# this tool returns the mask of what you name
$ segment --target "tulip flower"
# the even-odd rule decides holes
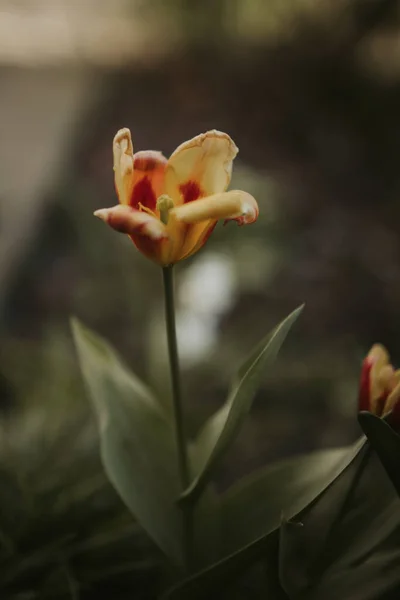
[[[395,422],[400,424],[400,370],[395,371],[389,360],[389,355],[385,348],[381,345],[375,344],[371,349],[363,362],[359,391],[359,411],[367,411],[381,417],[385,417],[391,413],[391,423]]]
[[[258,218],[258,206],[256,200],[248,193],[236,190],[226,191],[231,180],[232,162],[239,150],[227,134],[214,130],[197,136],[179,146],[167,160],[159,151],[142,151],[134,154],[130,131],[125,127],[116,134],[113,144],[115,185],[120,204],[111,208],[97,210],[94,214],[116,230],[129,235],[139,250],[147,257],[164,267],[172,265],[192,255],[203,246],[212,232],[218,220],[234,220],[240,225],[252,223]]]

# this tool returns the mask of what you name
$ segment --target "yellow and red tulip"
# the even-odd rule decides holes
[[[385,348],[379,344],[375,344],[371,349],[363,362],[360,381],[359,394],[359,410],[370,412],[380,417],[385,417],[390,414],[390,423],[400,426],[400,370],[395,370],[389,360],[389,355]]]
[[[111,208],[97,210],[94,214],[118,231],[129,235],[139,250],[146,256],[162,266],[171,265],[192,255],[203,246],[212,232],[218,220],[235,220],[240,225],[252,223],[258,218],[258,204],[250,194],[240,190],[226,191],[231,179],[232,163],[238,151],[233,141],[227,134],[214,130],[200,135],[180,145],[167,160],[159,151],[142,151],[134,154],[130,131],[125,127],[116,134],[113,144],[115,184],[120,204]]]

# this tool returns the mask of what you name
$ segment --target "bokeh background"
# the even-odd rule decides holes
[[[78,464],[101,479],[96,438],[71,339],[68,317],[75,315],[113,342],[131,367],[168,401],[168,376],[165,347],[160,270],[137,252],[128,239],[113,232],[91,216],[94,209],[115,204],[110,142],[119,127],[130,127],[136,149],[158,149],[169,155],[182,141],[214,127],[230,134],[239,147],[232,184],[253,194],[260,204],[260,220],[250,227],[218,227],[202,252],[177,267],[178,323],[187,419],[192,434],[225,397],[230,377],[254,342],[303,301],[306,308],[287,340],[272,372],[268,372],[247,423],[218,476],[221,487],[259,464],[316,448],[347,444],[359,434],[356,415],[358,373],[362,358],[375,340],[385,344],[400,364],[400,233],[400,2],[393,0],[0,0],[0,336],[1,467],[8,477],[22,479],[34,495],[59,486],[64,499],[66,474],[79,476]],[[104,505],[119,514],[124,511],[106,485]],[[22,498],[19,483],[8,507]],[[62,570],[60,587],[74,585]],[[43,483],[43,464],[52,477]]]

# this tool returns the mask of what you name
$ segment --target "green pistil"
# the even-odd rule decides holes
[[[156,208],[160,214],[160,219],[166,226],[169,219],[169,212],[174,206],[173,200],[167,195],[163,193],[158,199],[156,204]]]

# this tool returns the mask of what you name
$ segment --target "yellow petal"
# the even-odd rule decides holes
[[[389,355],[386,349],[383,345],[379,344],[374,344],[371,348],[367,356],[373,363],[377,365],[379,369],[385,364],[389,363]]]
[[[400,384],[398,384],[391,393],[386,401],[383,413],[383,416],[385,416],[394,409],[400,398]]]
[[[208,220],[231,219],[238,221],[240,225],[253,223],[258,218],[258,206],[256,200],[247,192],[236,190],[217,194],[186,204],[177,207],[171,210],[171,214],[173,214],[177,220],[187,224],[194,224],[203,222]]]
[[[394,370],[392,366],[387,364],[382,367],[373,382],[373,392],[371,396],[370,404],[372,413],[381,416],[383,412],[384,408],[385,399],[393,388],[394,382]]]
[[[230,183],[232,168],[232,162],[238,151],[236,146],[230,136],[222,132],[213,130],[197,136],[179,146],[173,153],[168,161],[165,179],[166,192],[174,201],[177,205],[210,195],[225,191]]]
[[[382,344],[374,344],[372,347],[367,356],[367,360],[370,360],[372,364],[370,374],[370,400],[372,413],[376,410],[378,401],[381,396],[383,391],[382,386],[379,381],[379,375],[383,367],[389,364],[389,354]]]
[[[214,220],[211,220],[194,225],[188,226],[190,230],[185,238],[185,243],[182,249],[182,254],[180,260],[186,259],[196,253],[205,244],[212,233],[217,222]]]
[[[139,211],[127,206],[118,205],[111,208],[102,209],[95,211],[94,215],[102,220],[115,230],[130,235],[137,235],[144,236],[156,241],[164,238],[168,238],[167,230],[164,224],[157,218],[146,212]]]
[[[383,416],[384,416],[388,413],[393,410],[400,398],[400,369],[394,372],[392,379],[392,390],[387,399],[384,407]]]
[[[133,148],[130,130],[127,128],[123,128],[117,132],[114,138],[113,143],[114,173],[116,189],[120,203],[125,205],[129,204],[133,188]]]
[[[395,374],[393,367],[389,364],[383,366],[377,375],[377,383],[381,390],[384,392],[391,389],[393,386]]]

